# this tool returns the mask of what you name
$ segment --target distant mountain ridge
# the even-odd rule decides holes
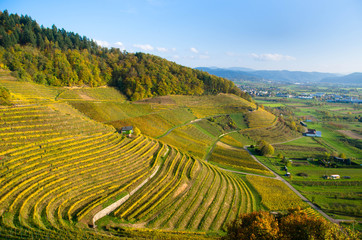
[[[296,71],[280,70],[256,70],[245,68],[215,68],[199,67],[195,69],[201,70],[220,77],[224,77],[234,81],[236,80],[255,81],[260,81],[267,80],[277,82],[303,83],[314,82],[320,82],[325,79],[333,79],[341,76],[338,74],[333,73],[311,72]],[[243,71],[237,69],[247,69]]]
[[[344,84],[362,84],[362,73],[360,72],[356,72],[348,75],[337,77],[331,77],[322,79],[321,82],[335,83]]]

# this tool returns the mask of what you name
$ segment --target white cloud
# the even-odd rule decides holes
[[[158,50],[156,51],[163,52],[168,52],[168,49],[166,48],[160,47],[155,48]]]
[[[208,55],[199,55],[199,58],[202,59],[208,59],[211,57]]]
[[[109,47],[110,46],[109,42],[100,40],[95,40],[95,41],[99,46],[104,47]]]
[[[180,56],[179,55],[175,55],[171,58],[178,59],[180,59]]]
[[[125,50],[125,48],[122,42],[116,42],[115,44],[117,49],[118,48],[121,50]]]
[[[134,44],[133,46],[137,48],[139,48],[145,51],[150,51],[154,50],[154,47],[149,44],[142,44],[144,45],[140,44]]]
[[[191,47],[190,50],[190,51],[195,53],[199,53],[199,51],[195,48]]]
[[[296,58],[291,56],[279,54],[258,54],[252,53],[251,55],[255,60],[262,61],[283,61],[281,60],[291,61],[296,60]]]

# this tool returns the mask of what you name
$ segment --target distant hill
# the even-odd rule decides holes
[[[234,70],[231,69],[240,69],[238,68],[225,69],[223,68],[211,68],[203,67],[199,67],[195,69],[197,69],[202,71],[207,72],[214,75],[225,78],[235,81],[235,80],[254,81],[261,81],[263,78],[254,74],[250,71],[246,71]]]
[[[240,68],[227,68],[229,69],[221,68],[212,68],[200,67],[196,69],[208,72],[208,73],[216,75],[220,77],[224,77],[234,81],[236,80],[253,81],[257,81],[268,80],[276,82],[289,82],[294,83],[298,82],[301,83],[314,82],[318,82],[326,78],[332,77],[336,77],[339,75],[331,73],[311,72],[296,71],[278,70],[259,70],[245,69],[248,71],[244,71],[236,70]]]
[[[328,77],[337,76],[337,75],[332,73],[310,72],[297,71],[277,70],[259,70],[261,71],[257,71],[251,72],[254,74],[262,77],[266,79],[274,81],[291,82],[295,83],[296,82],[302,83],[311,82],[318,82],[324,78]]]
[[[331,77],[322,79],[321,82],[335,83],[342,84],[362,84],[362,73],[358,72],[347,75],[338,77]]]

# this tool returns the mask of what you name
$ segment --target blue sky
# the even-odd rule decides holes
[[[84,1],[72,0],[53,1],[47,0],[0,0],[0,10],[7,9],[10,13],[27,14],[46,27],[51,27],[54,23],[57,27],[84,35],[107,47],[118,47],[130,52],[148,52],[189,67],[205,66],[228,67],[247,67],[255,69],[264,69],[313,71],[347,73],[354,72],[362,72],[362,0],[196,0],[92,0]]]

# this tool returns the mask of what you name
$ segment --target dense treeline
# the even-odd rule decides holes
[[[87,85],[92,86],[111,85],[117,87],[132,100],[136,100],[159,95],[177,94],[194,95],[224,93],[232,93],[251,101],[251,97],[239,89],[229,80],[211,75],[201,71],[182,66],[153,55],[142,53],[130,53],[114,48],[109,49],[98,46],[94,41],[73,32],[68,32],[63,29],[58,29],[53,25],[51,29],[40,26],[28,16],[20,16],[16,14],[9,14],[6,10],[0,13],[0,67],[9,69],[14,72],[19,79],[57,86]]]

